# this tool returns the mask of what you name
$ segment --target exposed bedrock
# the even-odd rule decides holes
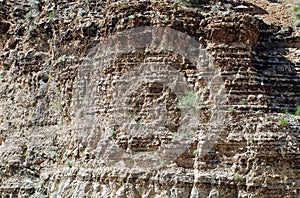
[[[299,37],[292,36],[293,29],[270,25],[253,16],[257,9],[242,1],[134,1],[0,1],[0,197],[194,197],[300,197],[300,117],[294,115],[296,107],[300,104],[300,62]]]

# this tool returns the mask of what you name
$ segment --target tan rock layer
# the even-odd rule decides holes
[[[156,2],[142,1],[131,2],[99,1],[52,1],[31,5],[27,2],[1,1],[0,6],[0,77],[0,156],[0,196],[61,197],[236,197],[296,197],[300,193],[299,180],[300,160],[299,142],[300,134],[299,118],[287,114],[277,113],[284,110],[291,111],[300,103],[299,75],[300,55],[298,48],[299,39],[291,36],[293,30],[269,25],[246,13],[255,12],[242,1],[228,1],[217,4],[206,1],[192,1],[194,8],[187,7],[165,1]],[[173,135],[169,133],[148,137],[121,136],[122,132],[116,131],[116,137],[105,139],[96,132],[89,136],[92,146],[88,147],[75,127],[75,86],[78,82],[78,67],[83,61],[89,50],[108,36],[122,30],[141,26],[166,26],[188,34],[200,42],[213,57],[218,68],[220,68],[226,89],[227,98],[223,108],[227,110],[226,121],[220,130],[219,137],[213,148],[205,156],[195,156],[193,150],[201,148],[202,137],[198,134],[194,134],[195,140],[183,154],[158,170],[153,169],[137,170],[119,166],[117,169],[100,161],[101,151],[97,150],[99,144],[107,141],[112,144],[118,143],[121,147],[139,152],[144,156],[152,156],[142,151],[151,152],[159,147],[162,141],[171,142]],[[103,74],[106,88],[112,85],[109,76],[116,75],[119,68],[133,68],[146,60],[176,65],[179,71],[186,74],[188,80],[194,88],[197,80],[195,68],[180,55],[172,53],[151,53],[146,56],[141,54],[136,57],[130,55],[117,57],[116,62],[111,62],[112,69]],[[153,84],[140,91],[165,94],[164,102],[170,106],[166,126],[170,131],[177,127],[177,117],[180,113],[176,107],[176,99],[167,91]],[[108,91],[100,92],[99,117],[110,125],[109,112],[100,111],[111,103]],[[148,98],[141,94],[131,103],[149,103],[155,94]],[[146,112],[143,106],[138,106],[139,112]],[[203,122],[209,112],[203,112]],[[133,64],[127,66],[128,60],[134,60]],[[142,118],[147,117],[147,113],[141,113]],[[25,16],[29,11],[33,14]]]

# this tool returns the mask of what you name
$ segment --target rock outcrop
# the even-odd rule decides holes
[[[88,1],[20,1],[0,0],[0,156],[0,197],[300,197],[300,117],[292,115],[300,101],[300,38],[292,35],[293,29],[268,24],[252,15],[261,10],[249,3],[234,0],[218,1]],[[197,98],[198,107],[185,110],[178,105],[183,96],[164,84],[150,81],[139,84],[135,75],[153,71],[170,86],[173,75],[181,79]],[[187,37],[194,48],[199,47],[202,60],[200,69],[178,46],[187,46],[179,41]],[[139,27],[151,27],[158,31],[139,39],[131,35],[119,40],[114,36]],[[159,50],[155,42],[159,34],[159,42],[171,40],[168,35],[178,35],[176,42],[168,45],[173,51]],[[194,130],[187,131],[181,128],[184,116],[200,118],[193,121]],[[135,41],[130,44],[141,48],[132,49],[120,41]],[[118,111],[124,102],[127,106],[125,111]],[[207,138],[217,130],[217,137]],[[213,70],[203,70],[207,65],[212,66]],[[206,71],[217,71],[211,77]],[[155,110],[160,104],[165,111]],[[148,38],[152,44],[144,46],[140,43],[148,43]],[[111,52],[110,59],[102,56]],[[130,119],[123,123],[122,116]],[[98,69],[98,63],[106,66]],[[127,53],[116,53],[123,50]]]

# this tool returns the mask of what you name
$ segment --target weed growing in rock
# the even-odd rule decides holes
[[[296,116],[300,116],[300,105],[298,106],[297,107],[295,113]]]
[[[134,15],[130,15],[129,17],[128,15],[128,19],[131,19],[129,20],[134,19]]]
[[[136,122],[140,121],[139,120],[139,117],[138,116],[134,116],[133,120]]]
[[[165,23],[169,20],[168,19],[166,15],[162,15],[161,18],[163,23]]]
[[[30,20],[34,18],[33,17],[31,10],[30,12],[26,13],[25,18]]]
[[[185,96],[181,96],[179,99],[179,102],[177,104],[178,107],[183,108],[189,108],[194,107],[195,103],[197,102],[198,98],[196,94],[196,92],[192,91],[186,91]]]
[[[68,167],[72,167],[72,162],[70,161],[68,161],[67,164]]]
[[[300,2],[299,2],[293,7],[293,11],[295,20],[294,26],[299,27],[300,27]]]
[[[250,138],[251,142],[255,142],[255,138],[253,137]]]
[[[110,134],[111,137],[115,137],[116,135],[116,133],[113,129]]]
[[[287,126],[288,124],[288,120],[283,117],[280,117],[279,120],[279,124],[283,126]]]
[[[199,151],[198,150],[194,150],[193,153],[194,155],[198,155],[199,153]]]
[[[226,187],[225,190],[226,191],[228,192],[232,190],[231,189],[230,187]]]
[[[177,143],[179,142],[179,139],[178,138],[174,138],[173,137],[172,142]]]
[[[229,107],[227,110],[230,112],[236,112],[236,109],[233,107]]]
[[[54,16],[55,12],[53,11],[49,12],[48,13],[48,19],[51,20],[55,17]]]
[[[56,153],[58,152],[53,151],[51,154],[52,159],[53,158],[56,158],[58,154]]]
[[[242,175],[238,173],[236,173],[233,178],[234,181],[240,181],[242,179]]]
[[[287,115],[291,115],[289,111],[286,109],[281,112],[284,113]]]
[[[39,0],[31,0],[30,3],[31,7],[36,7],[40,4]]]
[[[53,106],[58,112],[60,109],[60,104],[59,100],[57,100],[53,102]]]
[[[122,26],[121,25],[117,25],[116,28],[117,30],[121,30]]]
[[[65,62],[67,58],[64,54],[63,56],[60,56],[57,61],[58,63]]]

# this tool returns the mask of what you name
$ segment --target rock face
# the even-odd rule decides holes
[[[300,103],[300,38],[291,36],[293,29],[269,25],[254,17],[256,9],[241,1],[121,1],[0,1],[0,95],[0,197],[7,197],[300,197],[300,118],[291,114]],[[197,98],[198,106],[187,110],[177,105],[188,96],[180,96],[171,87],[174,76],[181,80]],[[180,49],[175,46],[185,46],[181,38],[188,38],[192,47],[199,46],[201,57],[200,69],[184,52],[189,49]],[[149,36],[142,37],[121,33],[127,30],[146,26],[158,31]],[[139,82],[151,71],[160,71],[153,76],[159,76],[166,84],[151,81]],[[154,41],[171,41],[170,34],[179,36],[164,52]],[[193,123],[194,129],[181,129],[186,117]],[[210,84],[210,75],[203,70],[207,65],[212,66],[214,74]],[[118,43],[110,42],[115,35],[121,35]],[[135,50],[120,41],[130,41]],[[216,131],[218,135],[212,139],[207,138]],[[125,102],[126,111],[119,111]],[[106,66],[97,70],[98,63]],[[161,105],[164,111],[154,110]],[[148,39],[155,44],[143,45],[148,43]],[[108,58],[102,56],[111,53]],[[150,29],[143,29],[146,34]],[[123,50],[127,53],[117,53]],[[136,74],[142,74],[138,79]],[[129,118],[124,122],[123,117]]]

